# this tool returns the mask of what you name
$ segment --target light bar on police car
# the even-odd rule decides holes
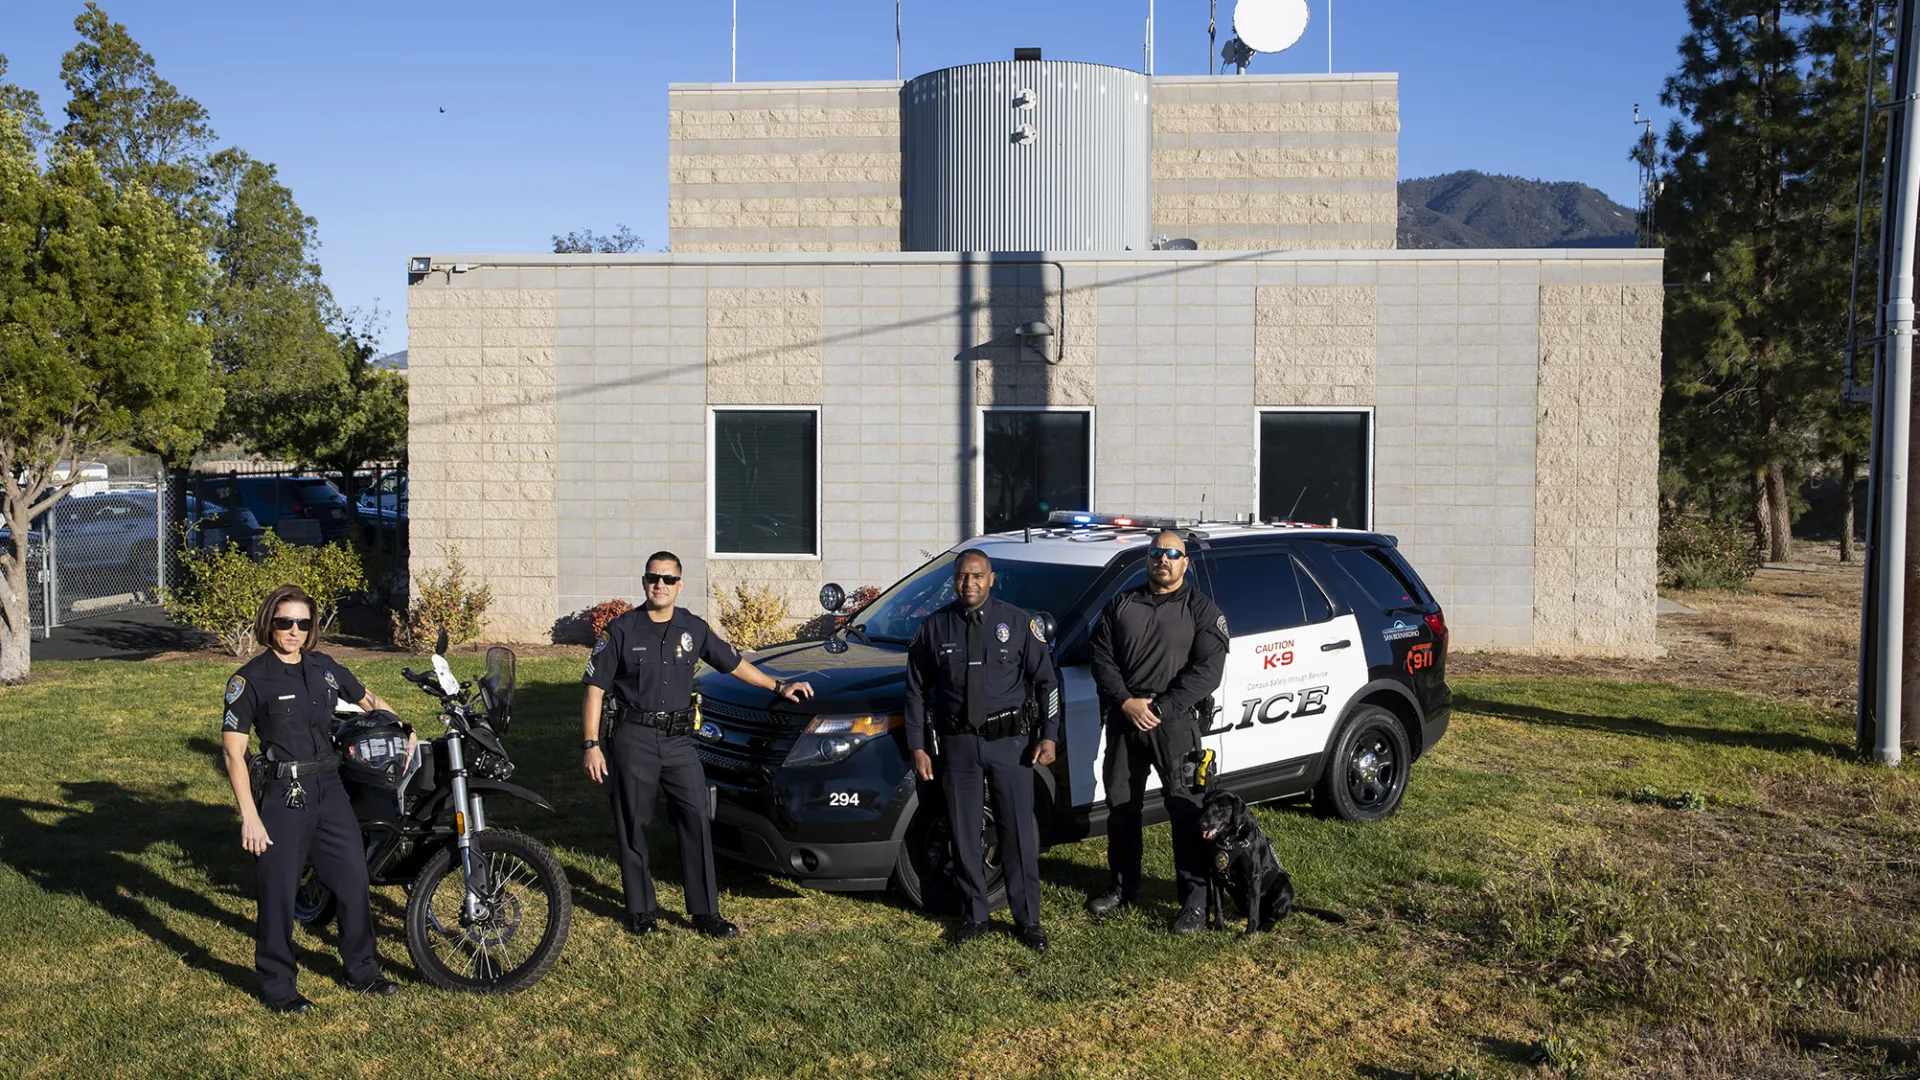
[[[1175,518],[1103,514],[1088,512],[1064,511],[1055,510],[1049,513],[1048,525],[1133,527],[1146,528],[1172,528],[1180,526]]]

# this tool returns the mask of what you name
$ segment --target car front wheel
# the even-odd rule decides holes
[[[1375,822],[1395,813],[1405,795],[1412,756],[1408,736],[1398,717],[1380,706],[1362,705],[1349,715],[1336,738],[1315,794],[1316,807],[1324,814],[1351,822]]]

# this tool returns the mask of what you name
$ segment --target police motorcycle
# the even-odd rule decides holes
[[[519,992],[537,983],[557,960],[568,936],[573,900],[564,868],[546,847],[522,833],[487,827],[484,800],[490,793],[512,796],[551,811],[552,806],[536,792],[509,782],[515,768],[500,741],[511,719],[515,678],[515,653],[499,646],[487,651],[485,672],[476,684],[458,682],[444,656],[448,637],[441,631],[429,673],[402,668],[402,676],[439,701],[446,733],[407,752],[409,726],[389,712],[367,713],[349,702],[338,706],[333,738],[342,760],[341,777],[361,827],[372,885],[407,884],[406,933],[410,957],[426,980],[442,989],[495,993]],[[309,869],[297,899],[296,918],[312,930],[326,924],[335,912],[335,898]]]

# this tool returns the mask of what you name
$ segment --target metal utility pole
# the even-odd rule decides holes
[[[896,38],[895,61],[895,80],[900,82],[901,76],[901,0],[896,0]]]
[[[1327,0],[1327,31],[1328,73],[1332,75],[1334,71],[1333,52],[1333,0]]]
[[[1214,62],[1216,38],[1217,0],[1210,0],[1209,26],[1208,71],[1209,76],[1215,74]]]
[[[733,0],[731,7],[730,40],[730,81],[737,82],[737,14],[738,0]]]
[[[1909,563],[1909,489],[1912,442],[1910,435],[1914,320],[1916,227],[1920,225],[1920,163],[1913,156],[1920,143],[1920,111],[1911,99],[1920,87],[1920,0],[1900,0],[1893,97],[1888,106],[1899,113],[1889,129],[1885,188],[1890,204],[1883,213],[1881,307],[1877,318],[1880,360],[1875,371],[1874,434],[1869,472],[1873,503],[1868,573],[1863,606],[1859,748],[1887,766],[1899,764],[1906,690],[1913,677],[1904,661],[1907,640],[1920,641],[1920,627],[1910,627],[1905,591],[1915,574]]]

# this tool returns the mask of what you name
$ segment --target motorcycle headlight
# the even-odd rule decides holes
[[[848,716],[819,716],[810,722],[804,734],[797,740],[784,763],[789,766],[818,766],[843,761],[871,739],[903,726],[905,717],[901,714],[865,714]]]

